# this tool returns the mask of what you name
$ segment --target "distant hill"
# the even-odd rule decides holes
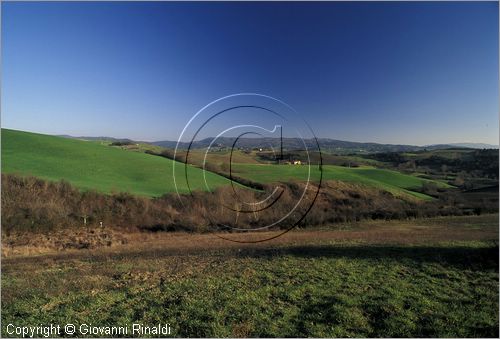
[[[448,144],[429,145],[428,148],[443,148],[456,147],[462,148],[483,149],[497,149],[500,147],[497,145],[488,144],[482,143],[452,143]]]
[[[334,153],[368,153],[391,152],[412,152],[426,150],[431,150],[453,148],[482,148],[481,145],[485,146],[484,148],[499,148],[492,145],[478,144],[446,144],[423,146],[392,144],[366,143],[346,141],[324,138],[320,138],[318,141],[321,150]],[[249,149],[272,146],[275,149],[280,147],[280,138],[240,138],[235,146]],[[309,149],[313,149],[317,146],[315,140],[311,139],[302,140],[298,138],[283,138],[283,148],[287,150],[304,150],[304,142]],[[235,138],[224,137],[217,140],[212,146],[230,148],[234,144]],[[206,138],[193,142],[192,147],[194,149],[207,148],[214,138]],[[175,148],[177,141],[158,141],[151,144],[169,148]],[[188,142],[183,142],[178,145],[182,149],[186,149],[190,146]]]
[[[385,144],[369,142],[356,142],[339,140],[327,138],[319,138],[318,142],[322,151],[342,154],[349,153],[368,153],[391,152],[412,152],[426,150],[433,150],[455,148],[484,149],[499,149],[498,145],[487,144],[483,143],[460,143],[436,144],[421,146],[398,144]],[[57,135],[61,137],[92,141],[99,141],[150,144],[172,149],[176,147],[178,141],[167,140],[151,142],[138,141],[126,138],[118,138],[102,136],[96,137],[61,135]],[[281,141],[277,138],[240,138],[236,147],[249,149],[272,146],[274,148],[279,147]],[[283,148],[287,150],[304,150],[304,145],[300,138],[283,138]],[[216,147],[231,148],[236,138],[226,137],[218,138],[217,142],[212,145]],[[199,149],[208,147],[214,138],[206,138],[204,139],[195,141],[192,145],[192,149]],[[306,138],[305,142],[308,148],[313,150],[316,145],[315,140]],[[180,149],[186,149],[190,146],[188,142],[181,142],[179,145]]]
[[[70,139],[74,139],[90,141],[101,141],[112,142],[133,143],[138,143],[141,141],[136,141],[126,138],[118,138],[102,136],[95,137],[83,136],[60,135],[55,135],[58,137],[61,137]]]

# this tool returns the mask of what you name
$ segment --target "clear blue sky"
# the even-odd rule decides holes
[[[142,140],[176,139],[189,118],[204,105],[220,97],[237,92],[255,92],[270,95],[288,103],[304,116],[318,136],[345,140],[413,144],[428,144],[452,142],[481,142],[498,144],[499,79],[498,60],[498,6],[497,2],[477,3],[386,3],[137,3],[2,3],[2,127],[53,134],[126,137]]]

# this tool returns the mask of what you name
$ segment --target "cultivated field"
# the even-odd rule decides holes
[[[364,222],[323,227],[319,229],[295,230],[273,241],[255,245],[242,245],[218,239],[217,234],[149,233],[124,234],[125,240],[92,250],[55,251],[50,249],[36,251],[36,246],[20,247],[5,254],[2,261],[2,331],[10,321],[18,324],[65,323],[105,325],[141,322],[145,324],[170,322],[173,336],[394,336],[497,337],[498,331],[498,214],[472,217],[445,217],[407,221]],[[224,235],[248,239],[248,235]]]

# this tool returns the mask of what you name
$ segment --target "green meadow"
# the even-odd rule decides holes
[[[2,285],[2,330],[5,335],[8,322],[23,325],[54,323],[94,324],[99,325],[142,323],[146,324],[169,323],[174,337],[498,337],[498,249],[489,241],[451,242],[424,245],[380,244],[329,241],[298,246],[290,244],[282,246],[209,250],[202,248],[191,255],[170,253],[165,248],[142,252],[94,253],[90,256],[75,257],[60,255],[56,261],[49,256],[4,260]],[[72,337],[63,331],[60,336]]]
[[[105,143],[72,139],[26,132],[2,129],[2,173],[11,173],[34,176],[53,181],[66,180],[77,187],[85,190],[94,189],[103,193],[124,192],[145,196],[157,196],[176,191],[172,175],[174,162],[170,159],[110,146]],[[417,191],[424,183],[433,182],[439,187],[449,187],[447,184],[389,170],[370,167],[349,168],[340,166],[323,165],[323,180],[336,180],[364,184],[388,191],[396,195],[408,195],[421,199],[432,199],[428,196]],[[286,165],[270,165],[246,163],[233,164],[234,175],[260,183],[285,182],[292,180],[305,181],[308,177],[308,166]],[[202,170],[190,165],[188,169],[189,182],[191,190],[206,190]],[[230,183],[227,179],[211,172],[206,172],[206,179],[210,189]],[[183,165],[179,164],[176,179],[180,192],[188,192],[184,174]],[[318,167],[311,166],[311,180],[317,182],[321,176]]]
[[[429,196],[415,191],[420,188],[426,183],[434,183],[438,187],[446,188],[450,186],[442,182],[425,179],[391,170],[368,167],[362,167],[352,168],[330,165],[323,165],[322,168],[323,173],[322,180],[335,180],[359,183],[379,188],[390,192],[396,195],[410,195],[422,199],[432,199]],[[305,181],[309,177],[311,181],[319,181],[321,173],[318,166],[311,166],[309,175],[309,166],[303,165],[283,165],[278,167],[274,166],[249,164],[238,164],[233,167],[235,175],[259,182],[284,182],[292,180]]]
[[[146,196],[158,196],[170,192],[175,192],[175,187],[173,179],[173,161],[168,159],[139,152],[134,152],[104,145],[98,142],[78,140],[18,131],[2,129],[2,173],[14,173],[22,175],[29,175],[53,181],[65,180],[79,188],[87,190],[91,188],[104,193],[123,192]],[[189,166],[190,189],[201,190],[205,189],[202,170]],[[228,180],[209,171],[206,175],[211,187],[215,187],[227,184]],[[180,192],[188,192],[184,177],[183,166],[178,166],[179,171],[177,181]]]

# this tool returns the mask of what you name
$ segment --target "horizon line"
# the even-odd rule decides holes
[[[457,144],[479,144],[491,146],[495,148],[500,148],[500,143],[495,144],[486,142],[468,141],[446,142],[427,144],[396,143],[379,142],[371,141],[357,141],[333,138],[331,137],[316,137],[317,140],[325,139],[346,142],[365,144],[391,145],[396,146],[404,146],[427,147],[439,145],[448,145],[453,146]],[[176,138],[170,139],[148,140],[143,139],[139,140],[128,137],[120,137],[109,135],[75,135],[63,133],[51,134],[35,131],[23,130],[1,126],[1,129],[13,130],[15,131],[32,133],[52,136],[63,137],[67,136],[75,139],[94,138],[100,138],[125,139],[132,141],[148,143],[163,142],[177,142]],[[206,137],[199,139],[193,141],[197,142],[206,139],[215,138],[212,136],[210,137]],[[282,137],[285,139],[296,139],[299,137]],[[307,138],[304,140],[310,140],[314,138]],[[255,139],[253,138],[241,138],[244,139]],[[274,139],[271,137],[267,137],[265,138]],[[235,138],[233,137],[225,137],[228,138]],[[273,138],[278,139],[280,138]]]

